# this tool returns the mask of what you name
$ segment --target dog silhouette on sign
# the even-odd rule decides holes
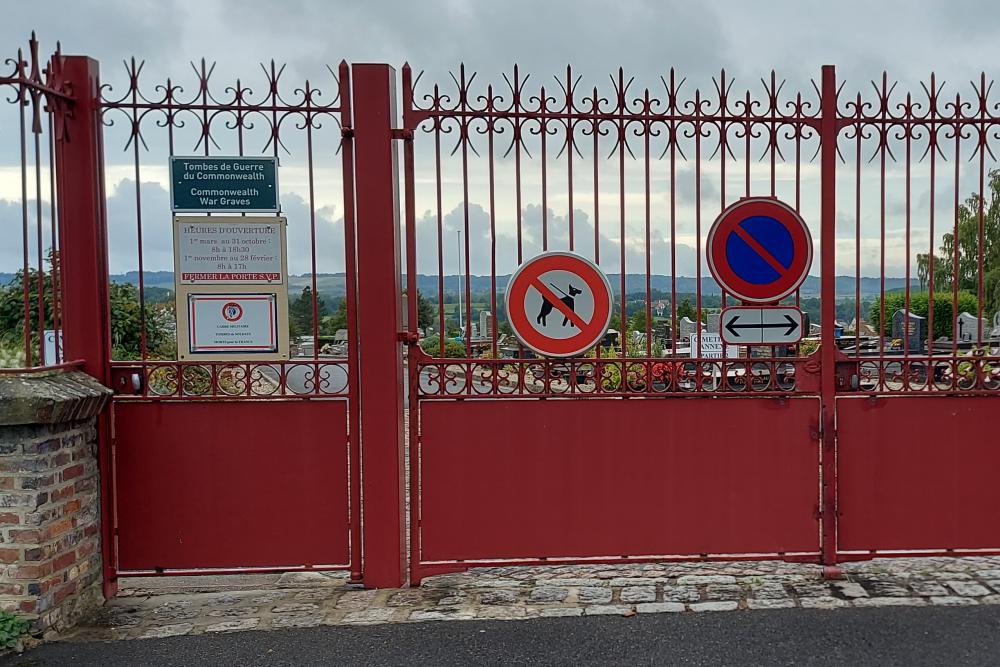
[[[572,311],[575,312],[575,297],[583,292],[568,283],[569,294],[550,283],[551,287],[564,295],[560,300],[563,303]],[[536,323],[546,327],[547,317],[554,308],[554,304],[543,296],[543,301],[539,313],[536,318]],[[564,327],[568,324],[573,327],[577,326],[564,316],[562,326]]]

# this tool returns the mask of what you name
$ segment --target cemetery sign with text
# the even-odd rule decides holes
[[[278,166],[276,157],[194,157],[172,156],[170,160],[171,208],[176,213],[229,212],[246,213],[276,213],[280,210],[277,178]]]

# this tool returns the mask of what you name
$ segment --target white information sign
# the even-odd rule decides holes
[[[793,344],[799,341],[803,334],[803,316],[799,309],[792,307],[734,307],[723,310],[721,321],[721,336],[729,345]]]
[[[62,341],[62,332],[54,330],[45,330],[43,337],[43,363],[51,365],[61,363]]]
[[[693,358],[721,359],[723,355],[723,343],[722,338],[718,333],[692,333],[690,340],[690,357]],[[727,345],[726,352],[726,358],[739,358],[739,349]],[[699,338],[700,340],[700,356],[699,353]]]
[[[253,294],[249,293],[207,293],[203,294],[188,294],[188,330],[190,354],[212,354],[275,353],[279,351],[278,331],[277,296],[272,293]]]
[[[251,218],[231,218],[175,218],[176,283],[180,285],[203,284],[282,284],[284,280],[284,246],[285,222],[283,218],[270,218],[259,222]]]

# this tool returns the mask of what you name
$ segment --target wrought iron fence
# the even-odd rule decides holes
[[[476,85],[477,76],[459,68],[450,85],[423,87],[407,66],[403,71],[404,126],[414,134],[406,154],[407,202],[407,282],[429,287],[438,312],[432,325],[441,335],[412,356],[420,367],[419,392],[426,397],[651,395],[729,392],[787,393],[816,391],[818,365],[807,361],[811,347],[760,346],[749,355],[723,343],[722,359],[711,359],[701,348],[702,332],[718,332],[718,311],[739,302],[716,286],[707,269],[704,239],[714,218],[737,198],[762,195],[783,198],[801,212],[818,238],[819,179],[802,177],[819,151],[819,91],[789,94],[774,72],[751,89],[739,90],[724,70],[714,78],[707,94],[670,69],[653,87],[642,88],[621,70],[610,77],[608,86],[585,86],[573,70],[536,85],[516,67],[499,85]],[[568,250],[586,255],[608,273],[616,293],[614,336],[579,359],[559,362],[533,358],[511,335],[500,334],[505,284],[514,268],[537,251]],[[494,325],[474,336],[476,305],[491,317]],[[450,304],[465,302],[464,322],[450,318]],[[465,348],[459,352],[445,343],[450,327]],[[410,322],[418,322],[417,304],[410,303]],[[460,243],[455,253],[450,235],[456,231]],[[799,291],[788,301],[800,306]]]
[[[68,90],[61,78],[62,57],[59,48],[47,60],[39,55],[39,44],[33,33],[26,52],[22,49],[3,62],[6,71],[0,71],[0,94],[8,104],[0,105],[0,150],[4,156],[0,168],[0,229],[4,239],[0,251],[0,372],[61,366],[67,363],[62,350],[62,318],[60,312],[63,295],[59,272],[58,182],[55,155],[57,139],[62,136],[64,115],[72,109],[72,91]]]
[[[346,396],[351,393],[350,369],[354,363],[356,304],[354,275],[353,170],[349,66],[325,67],[322,83],[289,84],[285,65],[261,62],[256,83],[237,77],[230,83],[219,82],[215,63],[193,62],[187,79],[148,80],[145,62],[133,58],[123,63],[124,83],[104,84],[100,103],[105,132],[111,242],[113,369],[115,389],[124,396],[159,399],[243,398],[247,399]],[[176,154],[273,156],[279,159],[282,171],[283,213],[289,220],[289,298],[294,310],[290,335],[292,358],[286,362],[206,362],[177,360],[171,252],[163,231],[171,229],[166,170],[169,157]],[[347,336],[334,343],[335,331],[326,329],[332,315]],[[115,308],[116,294],[124,307]],[[124,153],[111,152],[118,145]]]
[[[1000,176],[993,144],[997,137],[998,105],[992,82],[984,73],[966,85],[949,86],[932,73],[917,91],[902,90],[886,73],[863,91],[838,97],[838,149],[842,158],[837,234],[846,242],[841,256],[855,278],[853,288],[837,294],[854,300],[855,339],[842,347],[850,363],[838,371],[849,390],[877,393],[993,393],[1000,387],[1000,287],[995,276],[1000,267]],[[867,300],[862,292],[864,282],[875,282],[878,288]]]

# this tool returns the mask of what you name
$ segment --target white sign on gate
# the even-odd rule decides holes
[[[284,256],[285,218],[271,218],[257,220],[250,218],[189,218],[175,218],[176,281],[178,285],[203,284],[280,284],[284,282]]]
[[[740,306],[723,309],[721,321],[721,336],[729,345],[782,344],[793,344],[799,341],[803,334],[803,315],[801,310],[793,307],[749,307]]]
[[[690,341],[690,358],[722,359],[723,355],[723,342],[721,336],[716,333],[703,333],[692,333]],[[739,358],[739,349],[731,346],[726,346],[726,358]],[[700,341],[700,355],[699,352],[699,339]]]
[[[251,294],[233,293],[188,294],[188,324],[189,350],[191,354],[248,353],[278,353],[277,299],[274,293]]]
[[[62,362],[62,331],[50,330],[45,330],[43,337],[43,363],[50,365],[57,364]]]

